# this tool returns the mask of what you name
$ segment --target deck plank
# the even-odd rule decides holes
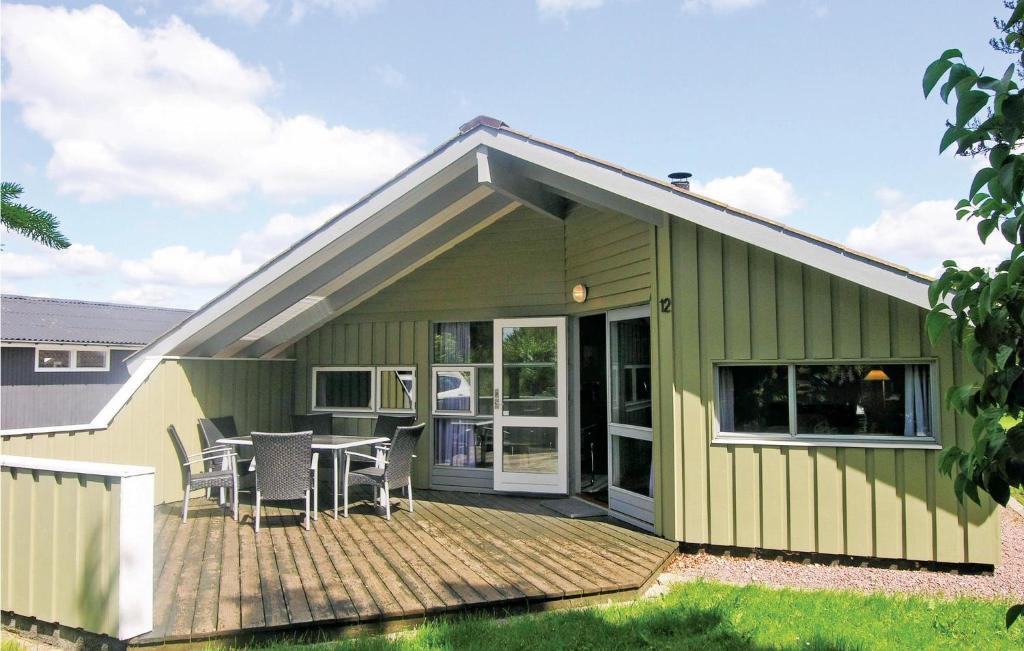
[[[262,587],[263,580],[260,571],[254,528],[253,513],[249,507],[243,508],[240,504],[240,514],[238,530],[238,539],[240,602],[240,623],[242,629],[260,629],[266,625],[266,619]],[[219,630],[231,630],[226,626],[219,626]]]
[[[277,505],[267,506],[268,519],[265,526],[258,535],[269,536],[277,566],[278,575],[284,595],[289,623],[300,623],[311,622],[313,618],[304,587],[297,568],[285,531],[290,528],[303,525],[293,521],[296,512],[289,510],[283,510]]]
[[[209,521],[206,545],[202,558],[193,616],[189,632],[202,634],[214,632],[217,628],[220,586],[222,574],[223,535],[225,526],[223,514],[208,516]]]
[[[253,506],[241,503],[239,523],[212,501],[194,497],[188,523],[181,523],[176,505],[158,507],[154,513],[154,631],[131,641],[135,644],[209,640],[270,630],[287,631],[291,625],[321,624],[333,626],[408,618],[483,606],[498,609],[568,598],[633,594],[676,552],[677,544],[605,521],[568,519],[541,506],[538,498],[418,490],[414,514],[396,494],[390,522],[367,500],[354,502],[349,518],[336,520],[324,512],[307,532],[302,526],[302,509],[289,504],[264,505],[263,531],[254,533]]]
[[[217,630],[236,630],[241,628],[241,588],[239,542],[239,526],[226,514],[222,542],[220,586],[218,598],[216,626]]]

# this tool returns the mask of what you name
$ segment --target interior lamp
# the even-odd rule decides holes
[[[864,381],[889,381],[891,378],[881,369],[871,369],[864,378]]]

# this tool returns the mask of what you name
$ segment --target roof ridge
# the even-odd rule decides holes
[[[0,294],[0,298],[64,304],[94,305],[99,306],[158,311],[168,311],[192,313],[194,309],[169,307],[100,301],[91,301],[83,299],[46,297],[3,293],[5,294]]]

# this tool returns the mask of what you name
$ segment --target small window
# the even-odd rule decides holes
[[[37,367],[43,369],[71,369],[72,350],[37,349]]]
[[[491,364],[493,360],[493,324],[489,321],[476,321],[472,322],[443,322],[433,324],[433,363],[450,365],[467,364]]]
[[[377,411],[384,413],[415,413],[416,405],[415,368],[409,367],[378,367]]]
[[[786,433],[790,431],[789,422],[788,366],[758,366],[724,366],[719,368],[719,390],[718,394],[720,429],[724,432],[762,433]]]
[[[374,411],[374,367],[319,367],[313,369],[313,400],[312,409],[317,410],[364,411],[369,412]]]
[[[476,369],[472,367],[442,367],[433,367],[432,389],[433,405],[433,413],[437,415],[458,415],[471,416],[476,413],[475,387],[476,383]]]
[[[76,368],[102,369],[107,366],[107,352],[102,350],[78,350],[76,353]]]
[[[87,372],[104,372],[109,370],[109,350],[105,348],[81,348],[73,346],[51,346],[49,347],[38,347],[35,351],[36,357],[35,370],[41,372],[74,372],[78,371]]]

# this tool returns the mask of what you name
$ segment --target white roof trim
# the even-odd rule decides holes
[[[121,478],[155,474],[155,467],[116,464],[58,459],[4,455],[0,457],[0,466],[8,468],[55,472],[59,473],[78,474],[106,477]]]
[[[247,310],[262,304],[260,292],[270,293],[271,286],[284,288],[320,263],[325,256],[338,254],[351,244],[346,237],[353,229],[379,213],[394,213],[476,165],[478,147],[487,147],[652,209],[686,220],[927,309],[927,280],[895,267],[779,224],[728,207],[554,145],[546,143],[509,129],[479,126],[456,137],[226,291],[128,360],[129,368],[135,369],[144,357],[169,355],[185,343],[190,347],[203,340],[201,331],[236,309]]]

